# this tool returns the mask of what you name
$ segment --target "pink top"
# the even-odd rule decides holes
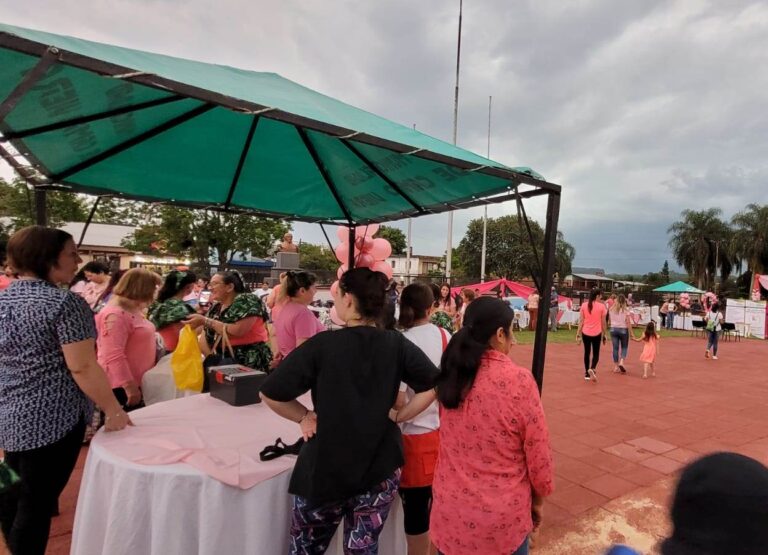
[[[602,322],[606,319],[607,307],[601,302],[597,300],[593,302],[592,311],[589,312],[588,302],[581,303],[580,312],[582,324],[582,334],[590,336],[598,336],[602,334]]]
[[[282,307],[274,321],[275,332],[280,353],[286,357],[290,352],[296,348],[298,340],[306,340],[325,330],[323,326],[311,311],[304,305],[294,302],[289,302]]]
[[[108,285],[108,281],[101,284],[94,282],[88,282],[85,286],[81,294],[81,295],[92,309],[95,308],[99,298]]]
[[[0,274],[0,291],[4,290],[5,289],[14,281],[3,274]]]
[[[609,309],[608,314],[609,314],[610,324],[611,328],[622,329],[627,329],[627,318],[630,314],[628,310],[623,310],[617,311]]]
[[[656,357],[658,349],[658,336],[653,336],[646,341],[643,341],[644,345],[640,357],[640,362],[654,363]]]
[[[95,316],[98,336],[97,343],[98,362],[105,371],[112,389],[131,381],[141,386],[142,376],[155,365],[156,350],[155,329],[153,324],[141,316],[130,313],[117,306],[107,305]]]
[[[440,551],[453,555],[507,555],[520,546],[533,527],[531,516],[531,487],[541,496],[549,495],[554,490],[554,471],[548,431],[537,387],[530,371],[516,365],[506,356],[490,349],[483,357],[472,389],[458,409],[440,409],[440,448],[433,486],[433,503],[430,522],[430,536]]]

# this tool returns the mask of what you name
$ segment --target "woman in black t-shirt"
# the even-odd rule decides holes
[[[396,399],[400,382],[404,382],[418,394],[400,411],[412,415],[426,408],[435,396],[431,393],[438,370],[422,351],[398,332],[380,329],[375,325],[386,304],[386,275],[359,267],[343,274],[334,300],[338,316],[347,323],[345,329],[316,335],[291,352],[267,380],[261,390],[262,398],[277,413],[298,423],[305,440],[290,481],[289,492],[294,494],[291,534],[290,553],[324,553],[343,517],[345,552],[377,553],[379,536],[398,488],[403,457],[400,430],[388,415]],[[309,410],[296,398],[311,390],[313,410]]]

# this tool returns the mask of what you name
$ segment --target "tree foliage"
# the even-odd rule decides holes
[[[748,270],[761,274],[768,272],[768,205],[762,205],[751,203],[746,206],[745,210],[734,215],[731,222],[734,227],[734,231],[732,239],[732,251],[736,258],[747,262]]]
[[[275,241],[290,229],[290,225],[279,220],[238,214],[233,214],[210,210],[196,210],[166,206],[161,206],[156,220],[140,227],[123,245],[135,251],[182,254],[194,259],[198,267],[206,269],[210,267],[210,260],[212,256],[220,268],[226,266],[234,254],[239,252],[248,253],[257,257],[265,257]]]
[[[495,278],[504,277],[517,280],[535,276],[540,279],[540,269],[544,248],[544,231],[536,221],[529,222],[536,249],[535,253],[527,231],[515,215],[487,219],[486,276]],[[469,222],[466,234],[455,251],[455,266],[459,274],[468,277],[480,277],[483,223],[482,219],[476,219]],[[575,248],[566,241],[562,232],[558,232],[555,256],[555,270],[561,277],[571,273],[571,265],[575,255]]]
[[[392,253],[395,255],[401,255],[406,254],[407,242],[407,238],[403,231],[398,228],[384,225],[380,225],[379,229],[374,236],[376,238],[383,238],[388,240],[392,248]]]
[[[159,205],[113,197],[101,197],[96,211],[93,218],[93,222],[98,223],[118,225],[125,225],[137,227],[150,224],[156,217],[160,210]]]
[[[302,269],[313,271],[326,271],[331,272],[337,270],[340,264],[333,251],[326,247],[302,242],[300,248],[300,262]]]
[[[15,230],[36,223],[36,217],[34,192],[22,179],[15,179],[9,183],[0,177],[0,216],[7,217],[12,220],[11,229]],[[54,191],[47,191],[46,198],[49,225],[56,227],[60,226],[67,222],[85,221],[87,214],[86,204],[81,197],[73,193]]]
[[[732,244],[732,231],[728,224],[720,218],[722,211],[716,207],[700,211],[682,210],[681,219],[670,226],[667,233],[671,235],[669,244],[677,263],[684,267],[691,277],[696,281],[699,288],[713,286],[716,273],[719,269],[722,280],[726,280],[732,271],[734,259],[731,248]]]

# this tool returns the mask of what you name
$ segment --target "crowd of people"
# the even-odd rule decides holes
[[[0,294],[0,448],[4,453],[0,481],[0,524],[12,554],[43,554],[59,496],[72,472],[89,424],[111,432],[132,425],[129,413],[143,406],[142,378],[166,353],[175,350],[182,327],[189,325],[197,332],[202,355],[216,354],[226,336],[237,363],[269,373],[260,393],[264,401],[277,414],[298,424],[304,441],[291,477],[289,491],[293,495],[289,551],[298,554],[324,552],[342,521],[345,553],[377,553],[379,537],[396,496],[401,499],[409,555],[528,554],[530,540],[544,521],[544,498],[554,490],[554,465],[546,419],[532,372],[513,362],[515,313],[507,302],[464,288],[457,301],[448,285],[414,283],[398,289],[381,273],[359,267],[343,274],[332,296],[342,329],[328,333],[308,307],[316,295],[317,278],[309,271],[285,271],[275,289],[250,292],[239,273],[221,270],[207,282],[187,269],[175,269],[163,277],[142,267],[116,273],[98,262],[82,263],[72,237],[63,231],[34,226],[17,231],[7,244],[12,276]],[[663,545],[664,554],[687,553],[681,546],[737,545],[725,531],[710,544],[690,532],[706,525],[719,532],[737,519],[692,518],[701,502],[728,508],[734,497],[722,497],[726,482],[736,495],[748,495],[746,484],[728,473],[739,465],[766,501],[768,470],[754,461],[731,458],[695,463],[683,474],[672,511],[675,532]],[[629,338],[643,342],[644,377],[653,374],[660,336],[651,322],[640,338],[634,337],[627,300],[620,295],[606,304],[596,289],[582,305],[577,337],[584,345],[585,379],[596,382],[600,345],[612,337],[614,372],[624,372]],[[714,304],[706,322],[714,322],[706,356],[717,357],[717,332],[723,317]],[[733,509],[763,517],[768,503],[744,502]],[[710,497],[702,498],[701,480],[713,489]],[[311,391],[312,407],[298,400]],[[397,306],[397,321],[384,317]],[[764,527],[754,526],[749,533],[764,534]],[[755,553],[759,551],[711,551],[715,553]],[[558,303],[554,288],[548,302]]]

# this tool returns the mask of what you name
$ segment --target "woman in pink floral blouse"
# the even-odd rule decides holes
[[[514,342],[511,329],[514,312],[501,300],[483,297],[470,304],[465,315],[464,327],[454,335],[444,354],[437,386],[441,420],[439,456],[434,478],[430,532],[433,542],[443,555],[527,555],[528,537],[541,523],[543,498],[553,491],[554,475],[549,436],[537,387],[530,371],[513,363],[507,355]]]

